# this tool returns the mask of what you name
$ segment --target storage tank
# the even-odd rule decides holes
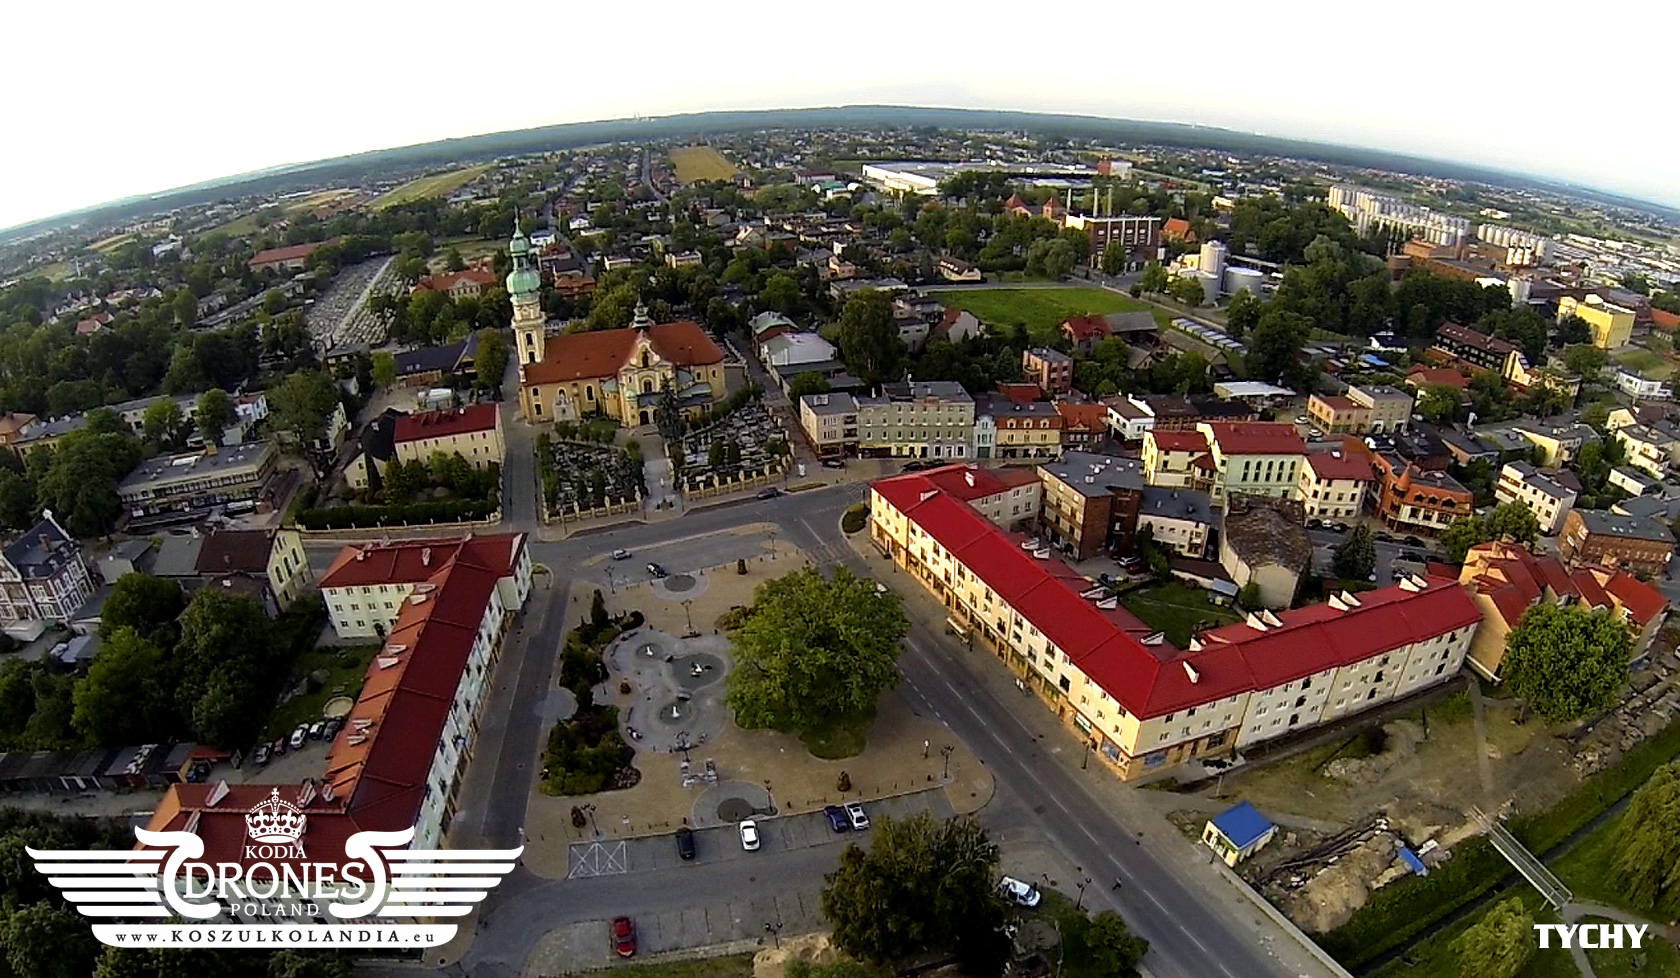
[[[1214,276],[1217,281],[1221,281],[1226,267],[1227,249],[1223,243],[1218,241],[1210,241],[1203,245],[1200,251],[1198,265],[1200,271]]]
[[[1261,286],[1266,277],[1264,273],[1256,269],[1232,266],[1226,269],[1224,281],[1226,293],[1234,295],[1240,291],[1245,291],[1257,297],[1261,294]]]
[[[1200,271],[1196,273],[1197,280],[1202,288],[1204,297],[1203,304],[1212,305],[1216,302],[1220,293],[1221,277],[1205,271]]]

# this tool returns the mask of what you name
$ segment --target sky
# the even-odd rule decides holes
[[[1069,3],[1043,8],[983,1],[845,6],[754,2],[481,3],[365,1],[28,3],[8,12],[8,49],[0,59],[9,152],[0,155],[0,228],[114,199],[262,168],[455,136],[634,115],[870,103],[1051,111],[1200,124],[1382,149],[1532,173],[1680,206],[1680,125],[1672,47],[1680,31],[1680,4],[1602,0],[1589,6],[1480,0],[1416,6],[1294,0],[1278,6],[1213,0],[1159,5]]]

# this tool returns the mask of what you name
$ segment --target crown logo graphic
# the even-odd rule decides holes
[[[278,789],[272,789],[270,798],[253,807],[245,817],[248,835],[256,843],[294,844],[300,840],[306,826],[306,817],[298,811],[296,807],[278,797]]]

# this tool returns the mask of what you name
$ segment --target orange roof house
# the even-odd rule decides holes
[[[1169,218],[1162,224],[1161,235],[1164,240],[1172,241],[1193,242],[1197,240],[1188,220],[1181,218]]]

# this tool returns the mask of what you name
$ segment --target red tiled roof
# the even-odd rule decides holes
[[[1209,422],[1208,426],[1212,433],[1213,441],[1223,454],[1271,454],[1275,455],[1304,454],[1306,447],[1293,425],[1285,423],[1255,422]]]
[[[333,243],[337,238],[327,241],[306,243],[264,250],[255,254],[248,264],[252,266],[277,262],[285,262],[308,258],[313,252],[324,245]]]
[[[1161,229],[1162,237],[1166,239],[1184,239],[1193,237],[1190,223],[1185,218],[1169,218],[1163,224]]]
[[[1108,407],[1099,403],[1079,403],[1063,401],[1056,401],[1055,405],[1057,412],[1064,418],[1064,430],[1074,430],[1081,427],[1094,432],[1107,430]]]
[[[276,791],[308,818],[303,844],[308,862],[341,862],[346,841],[357,831],[398,831],[414,824],[427,790],[427,777],[481,623],[501,578],[512,572],[525,541],[520,533],[451,541],[413,541],[390,547],[366,548],[370,556],[357,561],[358,548],[347,546],[326,576],[333,584],[414,583],[417,591],[405,599],[380,656],[369,665],[364,685],[345,725],[328,751],[324,776],[308,803],[299,784],[229,784],[227,795],[210,805],[212,784],[174,784],[148,822],[153,831],[193,828],[205,842],[206,860],[251,863],[243,854],[247,840],[244,813]],[[281,866],[297,860],[270,859]]]
[[[444,292],[451,290],[455,285],[463,281],[474,282],[482,288],[489,288],[496,283],[497,277],[493,272],[481,269],[468,269],[463,271],[439,273],[427,276],[419,280],[415,287],[421,289]]]
[[[1642,628],[1665,609],[1667,602],[1662,593],[1652,586],[1625,572],[1616,572],[1605,585],[1605,590],[1619,600]]]
[[[265,574],[272,547],[271,533],[264,530],[236,530],[221,529],[211,531],[205,538],[198,555],[195,567],[197,574],[216,575],[239,571]]]
[[[1147,719],[1343,665],[1479,621],[1479,611],[1456,581],[1437,581],[1418,593],[1398,586],[1359,595],[1361,607],[1340,613],[1326,605],[1282,614],[1283,627],[1261,633],[1241,624],[1205,633],[1203,649],[1184,653],[1168,644],[1143,646],[1138,619],[1117,609],[1106,612],[1078,595],[1089,582],[1057,559],[1037,560],[973,509],[915,474],[880,480],[871,487],[883,500],[904,514],[1037,628],[1094,682],[1133,715]]]
[[[1658,328],[1667,329],[1673,329],[1680,328],[1680,315],[1652,306],[1650,313],[1652,324]]]
[[[1321,480],[1345,480],[1370,481],[1374,478],[1370,460],[1362,455],[1351,455],[1340,452],[1319,452],[1306,455],[1306,462],[1312,469],[1316,477]]]
[[[635,348],[640,331],[632,328],[577,333],[565,333],[546,337],[542,362],[522,366],[526,385],[612,377],[625,365]],[[682,367],[721,363],[723,353],[696,323],[688,321],[655,324],[645,330],[653,351],[665,360]]]
[[[1206,451],[1209,446],[1203,434],[1195,430],[1174,430],[1150,429],[1146,434],[1146,438],[1154,440],[1158,451],[1201,452]]]
[[[1037,481],[1036,473],[1031,469],[994,471],[967,464],[953,464],[925,471],[919,474],[933,485],[965,501],[991,496],[1027,482]],[[1028,477],[1024,482],[1012,476],[1008,481],[1001,477],[1003,472],[1024,471]]]
[[[1018,403],[1031,403],[1036,401],[1042,396],[1043,392],[1036,384],[1023,382],[1000,382],[997,386],[998,391],[1011,401]]]
[[[1330,408],[1334,411],[1351,411],[1361,406],[1347,397],[1338,395],[1315,395],[1316,399]]]
[[[469,433],[494,430],[499,422],[498,405],[487,403],[400,416],[396,421],[393,438],[395,443],[402,443],[454,436]]]
[[[1092,339],[1107,337],[1110,332],[1107,322],[1102,316],[1094,315],[1070,317],[1061,324],[1062,331],[1070,336],[1073,341],[1077,343]]]
[[[1411,369],[1406,376],[1407,382],[1417,386],[1442,385],[1464,390],[1469,387],[1469,379],[1457,370],[1444,367],[1428,367],[1418,366]]]

